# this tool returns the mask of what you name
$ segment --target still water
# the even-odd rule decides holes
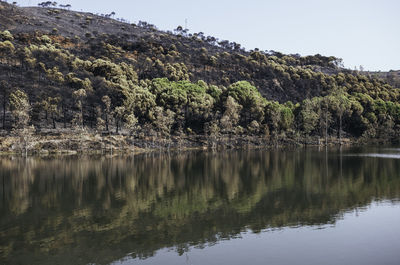
[[[268,151],[191,152],[144,155],[132,157],[74,157],[36,158],[0,157],[0,264],[160,264],[165,265],[238,264],[333,264],[400,264],[400,149],[392,148],[353,149],[342,150],[308,149]]]

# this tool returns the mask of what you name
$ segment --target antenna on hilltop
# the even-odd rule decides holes
[[[188,28],[187,25],[188,23],[188,19],[186,17],[185,22],[185,30],[189,29]]]

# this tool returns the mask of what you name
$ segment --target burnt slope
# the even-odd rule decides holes
[[[220,41],[216,38],[200,34],[189,34],[182,32],[174,34],[157,30],[153,25],[145,23],[139,26],[92,14],[67,10],[32,7],[26,7],[22,8],[0,2],[0,30],[10,30],[14,35],[25,34],[33,35],[42,34],[61,37],[67,41],[74,41],[80,44],[78,51],[76,46],[65,47],[71,52],[87,58],[105,56],[115,61],[107,55],[102,46],[105,42],[123,50],[123,52],[130,53],[138,62],[134,65],[139,73],[139,79],[151,79],[163,75],[154,71],[143,70],[147,58],[154,67],[158,59],[163,65],[178,63],[184,63],[187,69],[191,81],[203,80],[211,84],[226,86],[237,81],[246,80],[254,84],[265,98],[284,102],[289,100],[296,102],[308,97],[317,96],[329,90],[332,86],[320,84],[320,76],[329,76],[348,71],[338,67],[340,60],[334,57],[325,57],[320,55],[303,57],[296,55],[287,55],[273,52],[267,53],[256,50],[248,52],[241,48],[239,44],[226,41]]]

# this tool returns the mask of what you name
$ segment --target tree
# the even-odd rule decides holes
[[[133,113],[126,115],[126,127],[130,130],[132,135],[134,135],[136,131],[138,122],[138,120]]]
[[[174,30],[176,34],[182,34],[183,30],[183,27],[181,26],[179,26]]]
[[[6,30],[2,32],[0,30],[0,38],[4,41],[13,41],[14,39],[13,35],[9,32],[11,31]]]
[[[301,131],[308,135],[315,130],[316,127],[318,123],[319,118],[318,107],[315,100],[305,99],[302,103],[300,107],[300,111],[298,117],[300,127]]]
[[[255,120],[253,120],[248,126],[248,131],[252,134],[258,134],[259,130],[260,130],[260,126],[258,122]]]
[[[60,4],[59,7],[68,9],[68,11],[71,7],[71,5],[69,4],[65,4],[67,5]]]
[[[0,83],[0,88],[2,92],[1,97],[2,95],[2,129],[5,130],[6,116],[6,110],[9,98],[10,88],[6,81],[2,80]]]
[[[229,96],[228,97],[225,103],[224,108],[225,106],[225,111],[221,119],[221,124],[225,131],[229,132],[233,132],[233,129],[237,124],[239,120],[240,116],[240,112],[242,108],[242,106],[236,102],[236,101],[233,97]]]
[[[328,131],[330,124],[332,120],[332,116],[329,108],[330,106],[330,102],[329,97],[325,97],[321,99],[320,104],[321,112],[324,114],[320,116],[320,120],[321,128],[323,128],[325,139],[325,143],[327,146],[328,142]]]
[[[104,111],[105,125],[106,131],[109,131],[109,126],[111,114],[111,101],[110,97],[106,95],[102,97],[102,101],[104,105]]]
[[[83,106],[83,102],[87,96],[86,90],[84,89],[80,89],[73,92],[73,97],[75,101],[75,105],[78,109],[78,111],[75,116],[74,119],[74,124],[76,125],[80,125],[82,130],[84,127],[84,121]]]
[[[43,99],[41,103],[38,105],[44,110],[45,114],[45,119],[47,123],[48,121],[49,105],[48,99]]]
[[[50,115],[52,122],[53,129],[56,129],[56,120],[58,116],[60,113],[59,107],[59,103],[61,100],[61,98],[59,97],[48,97],[47,101],[48,103],[48,111]]]
[[[205,123],[204,127],[204,131],[211,141],[212,148],[215,148],[215,143],[219,134],[220,130],[219,122],[218,122],[217,118],[219,113],[217,113],[214,118],[214,119],[209,122]]]
[[[161,136],[170,136],[172,125],[173,125],[175,120],[174,121],[175,114],[173,111],[169,110],[166,111],[161,107],[156,106],[154,111],[155,119],[154,123],[157,130]]]
[[[1,61],[5,62],[3,58],[5,58],[6,62],[9,63],[11,58],[13,58],[10,56],[14,53],[15,49],[14,45],[8,40],[7,40],[3,42],[0,42],[0,54],[2,58]]]
[[[237,101],[242,107],[243,116],[245,124],[247,125],[249,120],[251,121],[254,120],[261,122],[264,118],[264,107],[266,102],[259,92],[256,87],[252,86],[249,82],[245,81],[239,81],[229,86],[227,90],[227,94]]]
[[[14,120],[13,125],[14,125],[13,132],[20,137],[20,142],[23,146],[20,148],[24,150],[26,155],[28,151],[28,146],[31,137],[34,131],[34,126],[28,126],[30,121],[30,117],[29,113],[31,108],[29,102],[27,94],[21,90],[17,89],[17,90],[11,93],[9,97],[11,112]]]
[[[120,107],[116,107],[113,113],[114,113],[114,116],[116,128],[116,134],[118,134],[120,129],[122,125],[122,123],[125,117],[126,110],[124,106],[118,106]]]
[[[26,126],[27,126],[30,120],[29,112],[30,110],[30,106],[27,94],[21,90],[17,89],[16,91],[12,92],[9,96],[10,107],[13,118],[13,122],[15,130],[16,129],[22,129]]]
[[[45,8],[50,6],[53,5],[53,2],[49,1],[44,2],[38,3],[38,6]]]
[[[343,88],[339,88],[341,89],[336,89],[331,92],[330,96],[328,96],[329,102],[332,108],[336,114],[339,120],[339,142],[341,145],[342,141],[343,116],[346,112],[346,114],[351,114],[351,103],[348,97],[348,95],[344,90]]]
[[[156,103],[155,95],[151,93],[148,89],[138,86],[136,86],[131,93],[128,94],[124,102],[124,106],[125,106],[128,113],[132,113],[143,123],[153,120],[154,118],[153,114],[154,108],[157,104]]]
[[[275,136],[279,131],[279,125],[281,118],[280,107],[278,102],[268,102],[265,107],[265,123],[269,126],[267,127],[271,128]]]
[[[201,63],[203,66],[203,71],[206,72],[206,67],[209,63],[209,58],[207,48],[206,50],[203,46],[203,48],[201,48],[200,53],[200,58],[199,58]]]
[[[95,108],[96,116],[96,129],[99,131],[103,131],[105,127],[105,122],[102,118],[102,112],[100,106],[98,106]]]
[[[280,128],[284,130],[287,130],[291,128],[293,124],[294,118],[293,112],[292,111],[289,107],[284,105],[280,105]]]

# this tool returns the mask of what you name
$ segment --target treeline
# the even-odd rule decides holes
[[[85,42],[78,38],[68,39],[56,34],[46,35],[38,33],[13,35],[8,31],[0,32],[2,129],[24,134],[45,128],[50,129],[70,128],[135,135],[141,134],[154,135],[167,138],[173,135],[207,135],[213,138],[223,135],[250,135],[261,136],[272,140],[285,137],[297,139],[313,136],[326,137],[330,136],[375,138],[391,140],[398,139],[400,132],[400,117],[399,90],[379,79],[348,71],[340,71],[339,60],[333,57],[311,56],[303,57],[253,51],[249,53],[216,53],[212,55],[204,48],[190,54],[185,53],[180,43],[172,44],[167,48],[168,42],[163,42],[157,46],[148,41],[136,46],[118,45],[119,41],[107,42],[108,38],[92,38]],[[280,102],[270,99],[259,92],[263,89],[254,85],[259,80],[267,84],[272,83],[287,94],[292,90],[303,93],[302,100]],[[270,98],[279,98],[279,94],[272,94]],[[333,73],[324,73],[325,68]],[[199,66],[193,62],[203,62]],[[199,80],[203,75],[205,80]]]

